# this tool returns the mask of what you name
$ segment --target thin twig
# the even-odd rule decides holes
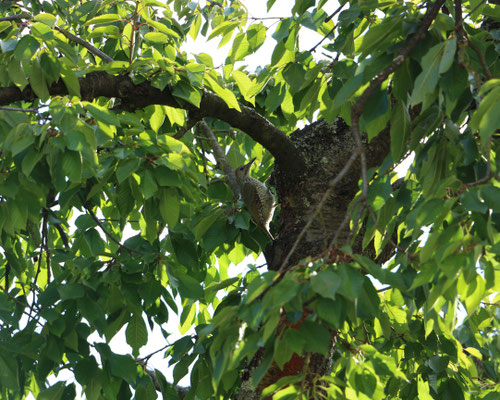
[[[471,15],[478,9],[486,3],[486,0],[481,0],[465,17],[465,19],[469,18],[470,14]]]
[[[324,40],[325,40],[332,34],[336,27],[334,26],[320,41],[309,50],[310,53],[314,52],[319,45],[321,45]]]
[[[10,270],[11,272],[11,267],[9,262],[7,262],[5,267],[4,282],[5,286],[4,291],[7,293],[10,286],[9,280]]]
[[[93,54],[99,57],[104,61],[109,63],[114,61],[113,59],[103,52],[84,40],[77,36],[69,32],[62,28],[55,26],[56,31],[57,30],[70,40],[78,44],[79,44],[87,49]]]
[[[174,136],[175,139],[180,139],[199,122],[200,120],[196,118],[190,118],[185,127],[180,128]]]
[[[318,43],[309,50],[310,52],[314,52],[319,45],[330,36],[330,35],[335,29],[335,25],[334,23],[334,27],[321,39],[319,43]],[[326,23],[330,21],[335,15],[341,11],[345,4],[345,3],[341,5],[334,11],[334,12],[325,19],[324,23]]]
[[[226,157],[215,136],[208,126],[204,121],[201,121],[198,126],[202,134],[206,137],[209,144],[213,151],[214,156],[221,168],[227,179],[228,184],[235,197],[238,198],[240,194],[240,190],[235,175],[234,170],[228,162]]]
[[[108,238],[118,245],[121,248],[129,252],[130,254],[134,252],[135,253],[143,255],[144,253],[135,249],[131,248],[128,247],[124,245],[109,232],[99,220],[95,214],[90,207],[85,206],[85,208],[89,214],[92,218],[105,234]]]
[[[36,112],[38,111],[40,107],[29,108],[25,108],[11,107],[0,106],[0,110],[9,111],[28,112]]]
[[[7,21],[12,21],[21,20],[27,17],[25,16],[27,15],[20,14],[16,14],[14,15],[0,18],[0,22]]]
[[[68,239],[66,234],[64,230],[60,224],[56,223],[55,222],[54,226],[57,230],[60,236],[65,248],[69,249],[70,248]]]
[[[475,43],[472,42],[470,38],[467,37],[467,41],[469,46],[477,55],[482,66],[484,70],[484,72],[488,80],[489,80],[493,79],[493,75],[491,73],[486,63],[486,61],[483,54],[480,50]]]
[[[33,281],[32,287],[33,297],[32,303],[30,306],[28,317],[28,322],[30,322],[32,318],[32,313],[35,305],[36,299],[36,292],[35,294],[36,283],[41,270],[41,266],[43,254],[44,244],[44,238],[47,232],[47,223],[48,211],[45,207],[42,211],[42,238],[40,246],[40,252],[38,257],[37,268]]]
[[[332,249],[335,245],[340,235],[340,234],[348,223],[354,210],[356,205],[360,202],[361,198],[358,198],[353,204],[351,208],[348,209],[341,224],[338,226],[332,239],[328,247],[328,249]],[[364,207],[361,207],[358,213],[358,220],[363,208]],[[356,221],[357,224],[357,219]]]
[[[150,358],[154,355],[172,346],[172,344],[168,344],[159,349],[154,351],[151,353],[141,358],[136,360],[137,362],[142,363],[147,363]]]

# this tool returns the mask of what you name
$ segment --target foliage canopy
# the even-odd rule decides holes
[[[277,18],[271,30],[263,19],[251,17],[240,0],[190,2],[183,0],[89,1],[57,0],[2,2],[0,8],[0,398],[21,399],[31,393],[38,399],[73,399],[81,394],[91,400],[177,398],[175,386],[190,370],[191,384],[186,399],[243,398],[242,384],[273,398],[392,399],[497,399],[500,395],[500,254],[499,128],[500,124],[500,6],[488,1],[341,1],[336,12],[326,13],[327,0],[296,0],[289,15]],[[265,181],[275,164],[299,177],[302,158],[288,136],[299,125],[322,119],[334,124],[339,116],[350,126],[359,146],[348,150],[361,165],[359,190],[345,216],[353,233],[349,239],[287,268],[265,271],[252,264],[240,276],[228,276],[228,267],[261,253],[269,242],[244,209],[235,213],[234,194],[222,178],[221,161],[198,123],[203,120],[233,168],[256,156],[259,167],[252,175]],[[160,371],[151,371],[139,353],[154,326],[165,326],[173,314],[180,314],[182,338],[161,349],[173,370],[174,382],[168,382]],[[181,49],[187,38],[217,40],[229,50],[223,66],[216,65],[208,53],[189,54]],[[381,164],[367,169],[364,146],[386,132],[391,142]],[[250,71],[245,61],[269,40],[275,46],[269,64]],[[108,343],[123,327],[133,354],[121,354]],[[308,364],[316,352],[332,361],[325,375],[316,374]],[[298,48],[302,31],[316,31],[323,39],[311,49]],[[410,154],[415,157],[405,178],[396,184],[395,166]],[[356,238],[375,252],[373,258],[352,248]],[[268,369],[293,370],[269,383]],[[52,375],[67,369],[75,378],[56,382]],[[276,0],[267,0],[267,8],[280,15]]]

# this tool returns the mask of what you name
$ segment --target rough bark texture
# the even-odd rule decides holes
[[[311,218],[332,181],[344,167],[356,148],[350,127],[339,118],[331,124],[321,120],[291,134],[291,140],[305,159],[305,175],[295,175],[276,166],[272,181],[279,197],[278,201],[281,207],[279,215],[279,226],[276,240],[268,247],[266,254],[269,270],[279,270],[301,231]],[[292,265],[305,257],[315,257],[327,250],[330,242],[337,229],[344,219],[348,206],[358,191],[361,171],[359,157],[348,174],[337,184],[308,229],[291,257],[288,261],[288,265]],[[274,363],[269,369],[256,391],[252,390],[249,381],[253,368],[259,364],[260,351],[255,357],[243,378],[243,382],[237,400],[248,400],[260,398],[260,390],[284,376],[296,375],[302,371],[303,367],[307,362],[307,379],[328,374],[331,364],[331,359],[335,346],[335,333],[333,331],[329,357],[314,353],[301,356],[294,354],[281,371]],[[389,129],[387,128],[369,143],[363,137],[368,168],[379,165],[390,152],[390,144]],[[353,243],[354,251],[361,252],[362,234]],[[349,231],[347,226],[341,233],[338,242],[344,244]],[[374,259],[374,252],[369,245],[363,252]],[[390,248],[382,257],[386,258],[392,252]]]
[[[269,269],[276,270],[281,268],[283,262],[304,226],[311,218],[328,187],[330,181],[336,177],[353,153],[355,145],[350,129],[344,121],[339,118],[331,124],[321,120],[293,133],[291,139],[303,156],[306,164],[306,174],[298,176],[286,173],[277,166],[273,178],[281,207],[279,217],[279,226],[276,239],[266,253]],[[354,164],[351,170],[333,190],[287,263],[292,265],[306,256],[317,256],[327,249],[337,229],[343,220],[349,204],[359,190],[360,166],[358,159]],[[369,143],[365,144],[368,168],[379,165],[390,151],[388,128]],[[344,243],[349,229],[344,229],[339,238],[339,243]],[[361,238],[357,238],[354,244],[355,251],[361,251]],[[367,249],[370,256],[374,254]]]

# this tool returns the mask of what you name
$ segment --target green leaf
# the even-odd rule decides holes
[[[129,384],[133,384],[136,380],[137,372],[137,366],[134,360],[129,356],[123,355],[109,354],[109,360],[111,368],[111,373],[115,376],[123,378],[128,381]]]
[[[441,55],[445,46],[445,42],[442,42],[431,48],[422,58],[421,64],[423,69],[421,73],[416,78],[413,91],[410,100],[410,105],[415,105],[424,101],[425,96],[435,90],[439,79],[439,70],[442,58]]]
[[[243,72],[235,69],[232,73],[232,77],[234,78],[239,89],[241,93],[246,100],[252,104],[254,104],[254,98],[255,96],[252,89],[253,89],[255,85],[253,81]]]
[[[127,326],[126,331],[126,338],[127,342],[132,348],[134,357],[138,357],[139,353],[139,349],[143,346],[147,344],[148,335],[145,323],[140,313],[134,313],[131,318]]]
[[[71,69],[63,67],[61,70],[60,74],[67,89],[70,96],[81,97],[80,90],[80,86],[78,78],[75,72]]]
[[[154,105],[153,108],[154,108],[154,112],[153,113],[150,117],[149,123],[154,132],[158,133],[159,130],[161,126],[162,126],[165,119],[165,111],[163,106],[159,105]]]
[[[60,295],[62,301],[66,300],[78,298],[81,298],[85,296],[85,291],[83,286],[79,284],[68,284],[61,286],[57,289]]]
[[[329,331],[323,326],[311,321],[305,320],[300,324],[299,331],[304,339],[304,351],[307,351],[322,354],[326,356],[328,354],[331,342],[331,335]]]
[[[37,397],[37,400],[57,400],[62,399],[63,394],[65,390],[65,386],[63,382],[57,382],[52,386],[46,389],[41,390]]]
[[[199,282],[190,276],[185,274],[178,274],[179,290],[183,298],[188,298],[198,300],[202,299],[204,296],[204,291]]]
[[[22,90],[29,84],[28,80],[23,69],[20,61],[14,58],[12,58],[9,63],[8,68],[8,74],[11,81]]]
[[[224,100],[228,107],[236,110],[241,111],[239,104],[234,94],[229,89],[221,87],[210,75],[206,74],[205,77],[206,82],[209,88],[211,89],[219,96]]]
[[[330,269],[329,269],[318,272],[320,273],[311,277],[311,287],[315,292],[324,297],[330,298],[335,301],[335,295],[338,289],[342,283],[341,277],[336,273]]]
[[[418,391],[418,398],[422,400],[433,400],[433,398],[430,393],[429,386],[428,382],[422,380],[422,378],[419,374],[417,383]]]
[[[497,130],[500,125],[500,86],[490,91],[482,100],[479,104],[478,108],[474,111],[469,125],[475,130],[479,130],[482,141],[485,145],[487,143],[491,135]]]
[[[119,21],[123,20],[122,19],[119,14],[104,14],[99,16],[98,16],[91,19],[84,24],[85,25],[91,25],[109,23]]]
[[[141,161],[139,158],[129,158],[131,159],[121,160],[116,170],[116,176],[119,183],[121,183],[126,179],[140,167]]]
[[[148,41],[152,43],[159,44],[165,44],[169,43],[172,39],[167,35],[163,33],[159,32],[149,32],[144,35],[144,38]]]
[[[39,41],[32,36],[28,35],[21,38],[21,39],[18,43],[14,52],[14,56],[17,60],[22,61],[22,60],[31,61],[31,60],[37,51],[39,49],[40,45]]]
[[[391,154],[394,162],[399,161],[402,156],[406,153],[408,146],[408,142],[410,138],[411,127],[410,126],[410,117],[406,106],[402,101],[398,101],[396,105],[393,109],[390,125],[391,147]]]
[[[183,81],[179,81],[173,88],[172,94],[177,97],[187,101],[197,107],[199,107],[202,97],[202,93],[199,89],[192,86]]]
[[[80,182],[81,180],[82,168],[82,164],[81,153],[69,150],[64,153],[63,160],[62,164],[64,172],[71,182]]]
[[[302,65],[297,63],[291,63],[283,70],[283,76],[285,80],[290,87],[293,92],[297,92],[301,90],[305,81],[305,71]]]
[[[168,224],[170,229],[173,229],[177,223],[179,219],[180,211],[180,203],[177,194],[177,190],[173,188],[167,188],[162,190],[162,193],[159,206],[161,215],[163,220]]]
[[[2,387],[7,388],[14,391],[19,391],[20,388],[19,383],[18,367],[16,359],[7,355],[7,353],[0,353],[0,383]]]
[[[451,39],[447,40],[445,45],[443,55],[440,64],[439,68],[439,72],[440,74],[444,73],[449,70],[454,60],[454,58],[456,50],[457,39],[458,38],[454,37]]]
[[[38,60],[34,60],[31,65],[31,72],[29,78],[30,85],[33,90],[38,97],[43,101],[49,100],[50,95],[44,75],[42,69]]]
[[[35,16],[35,18],[36,20],[41,22],[51,27],[55,26],[56,18],[54,15],[47,13],[42,13]]]
[[[16,156],[18,154],[22,152],[32,145],[35,141],[35,136],[31,126],[29,124],[21,123],[11,130],[4,143],[4,147],[12,152],[12,156]]]
[[[340,285],[338,289],[338,293],[350,300],[355,300],[358,296],[363,285],[363,277],[358,271],[347,265],[341,265],[338,271],[341,279],[342,285]]]
[[[117,116],[112,112],[106,108],[100,106],[95,104],[90,103],[86,101],[82,101],[82,104],[93,117],[97,120],[106,124],[116,126],[120,126],[120,122]]]
[[[181,314],[180,321],[179,332],[183,335],[191,328],[195,320],[196,314],[196,304],[192,302],[191,303],[191,304],[184,307],[184,308]]]

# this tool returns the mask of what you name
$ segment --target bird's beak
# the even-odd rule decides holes
[[[245,163],[245,171],[249,171],[252,165],[256,159],[256,157],[254,157],[254,158],[250,160],[246,165]]]

